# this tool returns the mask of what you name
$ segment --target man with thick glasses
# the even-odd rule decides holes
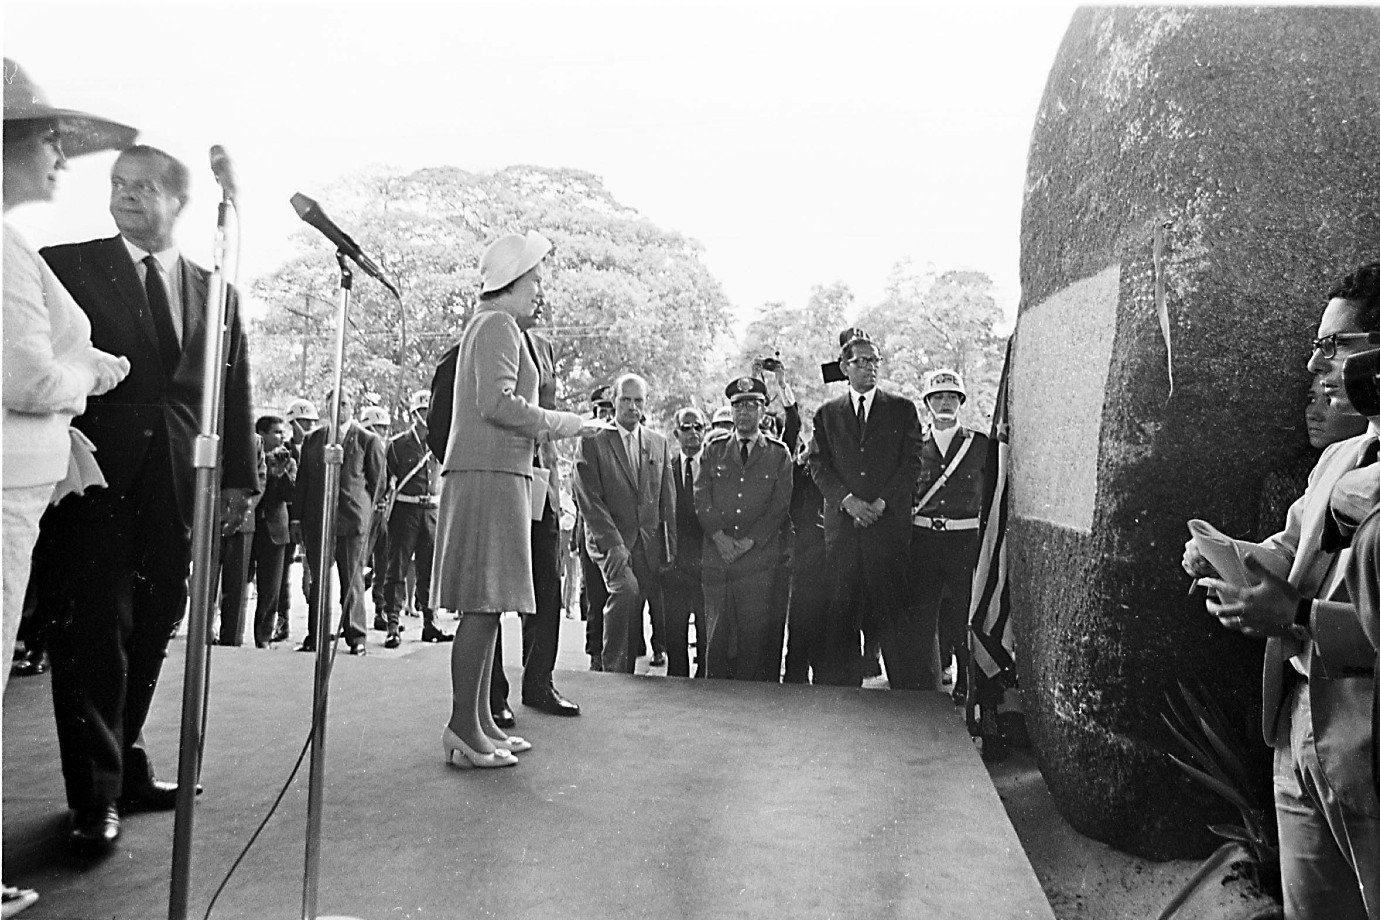
[[[1284,530],[1259,544],[1241,543],[1248,573],[1245,585],[1231,583],[1213,570],[1194,539],[1186,544],[1182,566],[1209,591],[1207,608],[1226,628],[1267,638],[1264,663],[1262,728],[1265,741],[1274,747],[1274,787],[1286,918],[1380,919],[1380,805],[1372,763],[1375,648],[1364,627],[1380,638],[1376,609],[1356,606],[1345,583],[1351,533],[1374,501],[1376,448],[1380,416],[1372,416],[1366,433],[1330,446],[1319,459],[1304,495],[1290,507]],[[1341,393],[1344,359],[1375,346],[1380,326],[1380,262],[1372,262],[1332,286],[1307,365],[1328,392]]]
[[[678,550],[673,567],[665,573],[664,595],[667,677],[689,677],[688,633],[690,620],[694,620],[697,638],[697,676],[703,676],[705,626],[701,566],[703,531],[695,512],[693,482],[700,469],[702,450],[708,428],[705,416],[696,407],[684,407],[676,413],[674,435],[680,451],[672,460],[672,475],[675,498],[675,523]]]
[[[821,657],[815,669],[816,683],[861,686],[860,629],[882,635],[889,625],[909,617],[909,554],[913,490],[918,477],[921,437],[918,412],[913,401],[878,388],[881,354],[867,333],[853,327],[841,333],[839,365],[850,383],[847,392],[817,409],[808,466],[823,495],[826,557],[830,575],[830,603]]]

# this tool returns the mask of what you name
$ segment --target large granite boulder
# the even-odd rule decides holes
[[[1201,517],[1240,537],[1273,532],[1280,522],[1257,520],[1262,479],[1306,450],[1302,416],[1308,353],[1329,280],[1380,254],[1380,13],[1366,8],[1080,7],[1054,63],[1031,141],[1022,231],[1022,297],[1011,376],[1011,581],[1025,701],[1045,777],[1060,809],[1078,830],[1121,849],[1155,858],[1189,856],[1207,849],[1206,816],[1227,817],[1166,759],[1176,747],[1161,722],[1165,696],[1181,678],[1206,684],[1254,743],[1262,779],[1269,759],[1258,732],[1260,642],[1225,632],[1206,614],[1179,567],[1187,519]]]

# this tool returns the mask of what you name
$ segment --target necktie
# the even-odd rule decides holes
[[[743,466],[747,466],[749,455],[749,442],[746,439],[740,440],[740,461]]]
[[[1329,498],[1329,508],[1324,521],[1323,531],[1320,541],[1320,548],[1325,552],[1334,553],[1350,545],[1352,535],[1364,514],[1374,502],[1371,493],[1372,482],[1356,483],[1343,488],[1346,479],[1353,478],[1349,472],[1335,486]],[[1371,438],[1366,444],[1354,469],[1358,470],[1374,465],[1380,455],[1380,439]],[[1355,494],[1358,487],[1366,491],[1365,497]]]
[[[142,260],[146,268],[145,279],[145,293],[158,340],[160,357],[166,373],[171,376],[179,360],[181,348],[172,322],[171,309],[166,289],[161,277],[161,269],[153,254]]]
[[[860,395],[858,399],[856,414],[858,433],[860,441],[865,434],[866,423],[865,408],[865,398]]]
[[[684,474],[684,487],[687,494],[693,493],[693,469],[692,465],[693,461],[690,457],[683,458]]]
[[[634,484],[638,482],[640,477],[640,473],[639,469],[640,459],[636,437],[636,433],[625,434],[623,438],[624,445],[630,469],[632,472]]]

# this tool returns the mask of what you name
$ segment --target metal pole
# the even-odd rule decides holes
[[[320,869],[322,812],[325,778],[325,746],[332,645],[330,641],[330,565],[334,557],[334,537],[343,449],[339,444],[340,430],[339,411],[342,385],[345,342],[352,278],[344,251],[336,253],[340,269],[340,290],[336,330],[332,397],[329,414],[324,460],[323,509],[317,558],[315,601],[311,613],[316,639],[312,734],[302,910],[302,920],[316,920]]]
[[[192,532],[190,606],[185,666],[169,906],[169,920],[186,920],[190,882],[195,793],[199,774],[210,623],[215,611],[219,552],[219,453],[225,366],[224,356],[228,332],[227,307],[228,284],[224,269],[227,246],[226,225],[231,204],[227,194],[220,205],[213,247],[214,271],[209,284],[200,414],[201,432],[194,442],[193,461],[196,474]]]

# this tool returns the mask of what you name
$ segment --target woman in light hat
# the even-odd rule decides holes
[[[507,610],[530,614],[536,610],[531,557],[533,454],[539,440],[593,435],[606,426],[575,414],[538,407],[538,367],[523,333],[540,319],[543,303],[541,262],[551,250],[551,242],[536,232],[503,236],[487,248],[480,261],[481,289],[479,309],[464,332],[459,348],[451,424],[443,462],[432,593],[436,606],[462,612],[452,651],[453,710],[441,742],[448,762],[459,767],[503,767],[517,763],[513,754],[532,747],[525,739],[507,735],[495,725],[487,698],[500,615]]]
[[[84,411],[86,398],[112,389],[129,373],[129,361],[93,348],[88,319],[37,253],[5,219],[3,246],[3,371],[0,396],[4,409],[0,438],[3,442],[3,647],[1,691],[8,676],[41,515],[51,501],[71,490],[102,482],[83,437],[68,427],[71,419]],[[3,196],[5,217],[17,205],[51,201],[67,157],[128,146],[137,135],[134,129],[85,113],[55,108],[15,62],[4,59]],[[38,898],[35,892],[5,886],[0,907],[8,918]]]

